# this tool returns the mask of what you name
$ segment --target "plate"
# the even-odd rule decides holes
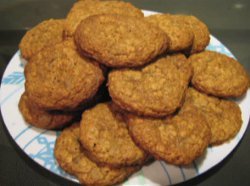
[[[59,132],[48,130],[39,129],[29,125],[23,119],[21,114],[18,109],[18,103],[21,95],[24,91],[24,84],[25,80],[23,72],[24,70],[24,62],[18,50],[9,63],[4,73],[1,84],[0,97],[0,101],[2,116],[7,129],[14,140],[24,153],[37,163],[49,171],[67,179],[78,182],[76,179],[65,172],[59,167],[54,157],[53,152],[56,138],[59,134]],[[208,147],[204,155],[187,166],[176,166],[165,163],[161,161],[156,161],[148,166],[144,166],[141,170],[133,175],[125,182],[121,185],[169,185],[179,183],[195,177],[205,172],[222,161],[222,160],[228,156],[241,140],[246,130],[248,124],[250,112],[248,108],[250,104],[250,90],[248,90],[247,94],[241,99],[237,101],[241,109],[242,113],[243,124],[237,136],[228,142],[216,147]],[[211,40],[207,49],[219,52],[227,55],[231,57],[234,57],[232,53],[218,40],[215,37],[211,36]],[[148,11],[144,11],[145,15],[155,14],[155,12]]]

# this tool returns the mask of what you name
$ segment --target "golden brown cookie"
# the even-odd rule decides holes
[[[78,140],[79,138],[79,124],[77,123],[75,123],[69,127],[65,128],[57,138],[56,141],[54,149],[54,155],[60,167],[71,174],[73,174],[72,168],[71,168],[75,158],[81,154],[81,146]]]
[[[61,128],[65,126],[71,122],[77,115],[77,113],[65,113],[58,111],[50,111],[50,112],[42,110],[28,100],[26,93],[23,93],[20,99],[19,104],[19,109],[22,114],[22,115],[26,122],[36,127],[46,129],[56,129]]]
[[[107,165],[113,167],[129,166],[134,165],[139,165],[143,163],[147,157],[146,153],[135,145],[128,133],[128,130],[125,122],[120,113],[114,111],[110,103],[100,103],[93,108],[89,110],[87,110],[82,114],[82,118],[80,126],[80,140],[83,146],[86,150],[90,158],[99,164]]]
[[[203,154],[207,147],[210,141],[211,136],[211,132],[207,124],[205,119],[202,114],[197,113],[195,109],[191,109],[187,111],[179,113],[166,119],[148,119],[130,115],[128,117],[128,124],[130,133],[135,142],[146,151],[147,151],[156,158],[160,159],[172,164],[179,165],[185,165],[190,163],[197,158]]]
[[[221,99],[203,94],[192,88],[189,88],[187,92],[183,108],[183,110],[188,110],[190,106],[195,106],[204,116],[211,130],[212,136],[210,144],[217,145],[222,143],[232,138],[237,134],[240,129],[242,124],[241,111],[238,105],[232,101],[226,100]]]
[[[204,51],[204,52],[190,56],[188,59],[192,66],[194,71],[194,75],[192,79],[192,84],[199,90],[208,94],[220,97],[239,97],[246,93],[248,86],[248,78],[247,73],[239,62],[234,59],[227,56],[226,55],[211,51]]]
[[[133,173],[138,170],[138,167],[129,167],[117,169],[113,169],[108,167],[101,167],[86,157],[83,151],[79,142],[79,124],[75,124],[70,127],[65,129],[59,136],[56,141],[54,152],[55,157],[58,163],[63,169],[71,174],[75,175],[79,180],[81,184],[88,185],[93,185],[97,186],[102,185],[102,186],[107,185],[112,185],[120,182],[124,180]]]
[[[65,21],[61,19],[50,19],[40,23],[34,27],[30,30],[26,32],[19,45],[20,50],[23,57],[28,60],[34,55],[36,54],[42,49],[46,47],[52,46],[57,43],[62,42],[63,38],[63,33],[64,25]]]
[[[68,110],[73,109],[93,97],[104,80],[103,74],[101,68],[95,62],[81,56],[77,51],[73,41],[71,40],[66,40],[66,41],[45,49],[40,52],[32,58],[25,68],[25,75],[26,79],[25,86],[28,98],[41,108],[52,110]]]
[[[196,17],[195,16],[187,15],[172,15],[177,22],[178,19],[178,22],[183,22],[183,26],[189,27],[192,31],[194,35],[194,38],[192,46],[190,50],[188,51],[187,52],[191,54],[200,52],[204,50],[209,43],[210,39],[210,34],[207,25]]]
[[[187,62],[185,56],[181,54],[176,54],[178,55],[174,55],[161,58],[150,64],[140,69],[128,69],[114,70],[109,73],[108,80],[108,87],[110,95],[112,98],[113,102],[123,109],[127,111],[135,113],[141,115],[155,117],[162,117],[170,114],[174,112],[181,106],[185,91],[189,83],[192,73],[191,66]]]
[[[67,37],[73,36],[76,29],[80,22],[84,19],[92,15],[103,14],[108,14],[106,13],[113,14],[118,14],[136,17],[143,17],[143,13],[138,9],[131,4],[126,2],[118,1],[107,1],[87,0],[83,0],[85,1],[80,1],[75,3],[69,12],[66,19],[64,35]]]
[[[158,27],[151,24],[143,19],[134,17],[130,17],[122,15],[112,14],[105,14],[99,15],[91,16],[85,19],[81,22],[77,28],[75,35],[75,40],[77,44],[83,53],[88,56],[95,59],[99,62],[107,66],[112,67],[134,67],[143,65],[149,62],[158,55],[162,53],[167,49],[169,41],[168,36]]]
[[[194,36],[192,29],[188,26],[180,19],[176,19],[176,15],[166,14],[156,14],[145,18],[145,19],[151,23],[155,24],[161,28],[169,37],[170,41],[169,52],[175,52],[188,50],[192,45],[193,44]]]

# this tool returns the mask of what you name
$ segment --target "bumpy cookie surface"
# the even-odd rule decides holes
[[[64,20],[51,19],[42,22],[30,30],[26,32],[19,45],[20,50],[23,57],[28,60],[42,49],[46,47],[52,46],[57,43],[61,42],[63,39]]]
[[[151,23],[158,25],[169,37],[170,41],[169,52],[173,52],[182,51],[189,49],[193,43],[194,37],[194,35],[190,27],[185,24],[184,23],[181,19],[176,19],[175,15],[167,14],[157,14],[144,18]]]
[[[66,171],[76,176],[82,184],[87,185],[112,185],[121,182],[138,169],[138,167],[130,167],[118,169],[112,169],[108,167],[101,167],[96,164],[86,157],[83,151],[79,142],[79,125],[75,124],[70,127],[65,129],[60,135],[56,141],[54,153],[56,159],[60,166]]]
[[[57,111],[59,112],[51,112],[45,111],[39,108],[28,100],[26,93],[24,93],[21,97],[19,103],[19,108],[25,120],[26,121],[30,124],[34,126],[39,128],[50,129],[55,129],[64,127],[66,125],[75,118],[77,114],[75,113],[64,113]]]
[[[84,19],[92,15],[103,14],[107,13],[114,14],[119,14],[137,17],[143,17],[143,13],[138,9],[131,4],[126,2],[118,1],[107,1],[87,0],[83,0],[85,1],[80,1],[75,3],[69,12],[66,19],[64,34],[66,37],[73,36],[76,29],[80,22]]]
[[[203,154],[209,143],[210,142],[211,134],[210,130],[203,116],[195,111],[190,109],[186,112],[182,112],[172,117],[165,119],[150,119],[142,118],[134,116],[128,116],[128,124],[130,133],[137,144],[157,158],[165,161],[172,164],[179,165],[185,165],[191,163],[195,159]]]
[[[66,40],[66,41],[45,49],[40,52],[32,58],[25,68],[25,73],[26,79],[25,86],[29,99],[41,108],[53,110],[57,110],[66,109],[70,110],[75,108],[95,95],[99,87],[102,83],[104,79],[102,71],[98,65],[94,62],[82,57],[77,51],[73,41],[71,40]]]
[[[192,83],[195,87],[201,91],[215,96],[224,97],[239,97],[243,95],[247,91],[248,87],[248,82],[249,82],[247,74],[242,65],[238,61],[223,54],[211,51],[204,51],[204,52],[190,56],[189,60],[194,70],[194,75],[192,79]]]
[[[211,130],[212,136],[210,144],[214,145],[223,143],[236,135],[240,129],[242,124],[241,111],[238,105],[232,101],[226,100],[221,99],[203,94],[192,88],[189,88],[187,92],[183,108],[183,110],[188,110],[188,107],[195,106],[204,116]]]
[[[127,69],[115,70],[111,71],[108,77],[108,87],[110,95],[115,103],[121,108],[134,113],[141,115],[156,117],[160,117],[168,115],[172,113],[181,106],[185,91],[188,85],[192,74],[191,67],[188,63],[184,55],[180,54],[161,58],[150,64],[140,69]]]
[[[165,51],[167,49],[169,41],[168,36],[157,26],[153,25],[141,18],[130,17],[122,15],[112,14],[105,14],[99,15],[91,16],[82,21],[78,27],[75,34],[75,40],[81,50],[84,54],[89,56],[95,59],[99,62],[107,66],[112,67],[133,67],[140,66],[149,62],[158,55]]]
[[[121,115],[113,110],[110,103],[103,103],[96,105],[93,109],[87,110],[82,114],[82,118],[80,128],[80,140],[83,146],[86,150],[90,156],[90,158],[99,163],[104,164],[115,167],[134,165],[143,163],[146,157],[146,153],[136,146],[129,135],[128,130],[124,121]]]
[[[191,29],[194,35],[194,38],[192,46],[189,52],[191,54],[200,52],[204,50],[209,43],[210,39],[210,34],[207,25],[197,18],[197,17],[189,15],[171,15],[175,18],[173,19],[180,21],[178,22],[183,22],[183,24]]]

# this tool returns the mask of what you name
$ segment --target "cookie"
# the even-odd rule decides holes
[[[189,88],[187,92],[183,108],[183,110],[188,110],[189,105],[195,106],[204,116],[211,130],[212,136],[210,143],[212,145],[217,145],[227,141],[232,138],[238,133],[240,129],[242,124],[241,111],[239,107],[235,102],[214,97],[201,93],[193,88]]]
[[[80,139],[81,143],[86,150],[90,158],[99,164],[107,165],[113,167],[129,166],[134,165],[139,165],[143,163],[147,157],[146,153],[136,146],[129,135],[127,129],[126,124],[120,113],[114,111],[110,103],[100,103],[91,109],[85,111],[82,115],[82,119],[80,125]]]
[[[28,100],[26,93],[23,93],[20,99],[19,104],[19,109],[22,114],[22,115],[26,122],[38,128],[49,129],[56,129],[61,128],[65,126],[71,122],[77,115],[77,113],[65,113],[57,111],[51,112],[45,111],[39,108]]]
[[[86,157],[83,151],[79,142],[79,135],[80,129],[79,124],[75,124],[70,127],[63,130],[63,131],[57,139],[55,145],[54,154],[56,159],[58,163],[63,169],[71,174],[75,175],[79,180],[81,184],[88,185],[112,185],[121,182],[133,173],[138,170],[138,167],[129,167],[117,169],[113,169],[108,167],[101,167]]]
[[[48,110],[70,110],[75,108],[93,97],[104,80],[103,73],[101,69],[96,62],[90,60],[84,57],[80,56],[72,40],[65,40],[65,41],[54,46],[44,49],[32,58],[25,68],[25,75],[26,79],[25,86],[28,98],[41,108]]]
[[[196,17],[191,15],[171,15],[176,21],[184,23],[183,24],[183,26],[190,28],[194,35],[193,43],[191,49],[185,52],[191,54],[200,52],[204,50],[209,43],[210,41],[210,34],[207,25]]]
[[[64,20],[62,19],[50,19],[40,23],[27,32],[26,33],[23,37],[19,45],[21,52],[22,57],[28,60],[42,49],[53,45],[57,43],[62,42],[63,38]]]
[[[172,56],[163,57],[148,65],[142,68],[138,69],[128,69],[114,70],[109,73],[108,80],[108,87],[110,95],[114,103],[124,110],[135,113],[141,115],[155,117],[162,117],[170,114],[174,112],[181,106],[185,91],[189,83],[192,73],[191,67],[187,61],[184,55],[181,54],[171,55]]]
[[[134,116],[128,115],[128,121],[129,131],[135,142],[146,151],[147,151],[156,158],[164,161],[171,164],[180,165],[185,165],[189,164],[194,160],[203,154],[207,147],[210,141],[211,137],[211,132],[209,128],[205,119],[202,114],[197,113],[195,109],[191,109],[185,112],[181,112],[174,116],[164,119],[150,119]]]
[[[83,0],[85,1],[80,1],[75,3],[69,12],[66,18],[65,28],[64,29],[64,33],[65,37],[72,37],[74,34],[77,27],[82,20],[92,15],[103,14],[107,13],[114,14],[118,14],[131,16],[138,17],[143,17],[143,13],[138,9],[131,4],[126,2],[118,1],[107,1],[87,0]]]
[[[188,26],[180,19],[176,19],[176,15],[166,14],[156,14],[146,17],[145,19],[151,23],[156,25],[160,27],[169,37],[170,41],[169,52],[175,52],[188,50],[192,45],[193,44],[194,36],[192,29]]]
[[[75,33],[75,40],[81,51],[86,55],[109,67],[134,67],[143,65],[149,62],[158,55],[162,53],[167,49],[169,41],[168,36],[160,28],[149,23],[143,19],[121,15],[113,14],[105,14],[99,15],[91,16],[83,20],[79,25]]]
[[[194,87],[201,91],[215,96],[222,97],[239,97],[246,93],[248,86],[248,78],[247,73],[239,62],[234,59],[227,56],[226,55],[211,51],[204,51],[204,52],[190,56],[190,58],[188,59],[192,66],[194,71],[194,75],[192,79],[192,83]]]

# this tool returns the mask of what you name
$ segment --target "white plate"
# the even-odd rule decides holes
[[[77,181],[74,177],[64,172],[58,165],[54,157],[53,152],[56,136],[60,133],[54,131],[38,129],[27,124],[23,119],[18,109],[18,104],[20,97],[24,90],[24,83],[25,79],[23,73],[24,70],[22,61],[19,50],[13,57],[9,63],[4,73],[1,84],[0,97],[0,101],[2,116],[5,124],[11,136],[22,150],[32,159],[46,169],[58,175],[70,180]],[[224,144],[216,147],[209,147],[204,155],[188,166],[176,166],[167,164],[161,161],[156,161],[151,165],[143,167],[143,169],[136,173],[121,185],[169,185],[179,183],[195,177],[205,172],[220,162],[230,154],[242,138],[248,124],[250,112],[249,106],[250,104],[250,89],[247,93],[238,103],[242,112],[243,124],[240,131],[235,138]],[[215,37],[211,36],[211,40],[207,49],[223,53],[229,56],[233,57],[232,53],[219,41]],[[155,12],[148,11],[143,11],[147,15],[152,14]]]

